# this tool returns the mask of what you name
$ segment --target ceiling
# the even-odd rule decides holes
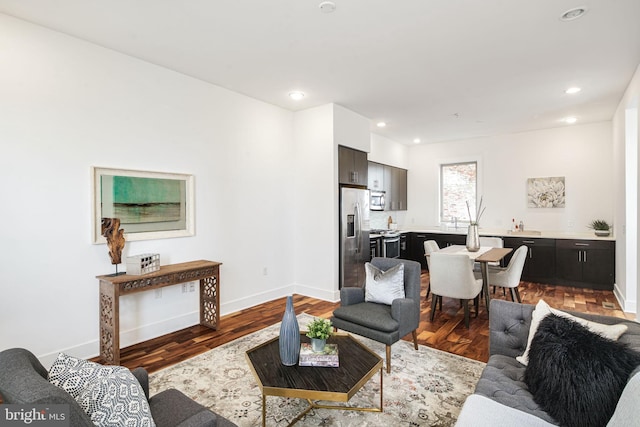
[[[0,0],[0,12],[17,17],[293,111],[335,102],[370,119],[373,132],[401,143],[412,144],[415,137],[426,143],[566,126],[562,119],[574,115],[580,124],[610,120],[640,60],[640,0],[336,0],[334,13],[323,13],[319,7],[322,0],[90,0]],[[578,6],[587,6],[587,12],[582,18],[566,22],[559,20],[561,13]],[[303,99],[295,102],[287,96],[293,89],[306,93]],[[563,91],[570,86],[580,86],[583,91],[571,96]],[[377,121],[386,121],[386,128],[376,128]]]

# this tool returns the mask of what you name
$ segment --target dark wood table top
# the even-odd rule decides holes
[[[370,379],[382,369],[382,358],[366,347],[350,335],[340,333],[332,336],[327,340],[328,344],[338,344],[339,367],[326,367],[286,366],[281,363],[279,352],[279,341],[277,337],[247,351],[246,358],[264,395],[295,397],[320,400],[329,400],[346,402]],[[310,342],[309,338],[301,334],[301,342]]]

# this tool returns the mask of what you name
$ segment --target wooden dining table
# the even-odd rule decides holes
[[[463,254],[468,256],[472,261],[480,263],[483,284],[482,289],[484,296],[487,313],[489,312],[490,295],[489,291],[488,268],[488,264],[494,262],[499,262],[514,249],[510,248],[504,248],[482,247],[476,252],[472,252],[467,250],[466,246],[462,245],[453,245],[440,249],[437,253],[452,254]]]

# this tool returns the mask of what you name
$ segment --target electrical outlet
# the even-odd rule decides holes
[[[267,267],[263,267],[263,276],[267,276],[268,274],[268,272]]]
[[[160,288],[155,290],[155,298],[158,299],[162,298],[162,289]]]
[[[188,291],[188,284],[184,283],[186,284],[182,284],[182,293],[187,293]]]
[[[574,222],[573,220],[569,220],[568,223],[568,228],[573,228],[574,226]]]
[[[191,282],[190,284],[189,282],[189,292],[194,292],[195,290],[195,283]]]

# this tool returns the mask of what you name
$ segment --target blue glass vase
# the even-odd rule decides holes
[[[297,364],[300,351],[300,334],[299,327],[293,306],[293,301],[292,296],[288,296],[287,299],[285,312],[281,324],[279,340],[279,348],[281,363],[286,366],[292,366]]]

